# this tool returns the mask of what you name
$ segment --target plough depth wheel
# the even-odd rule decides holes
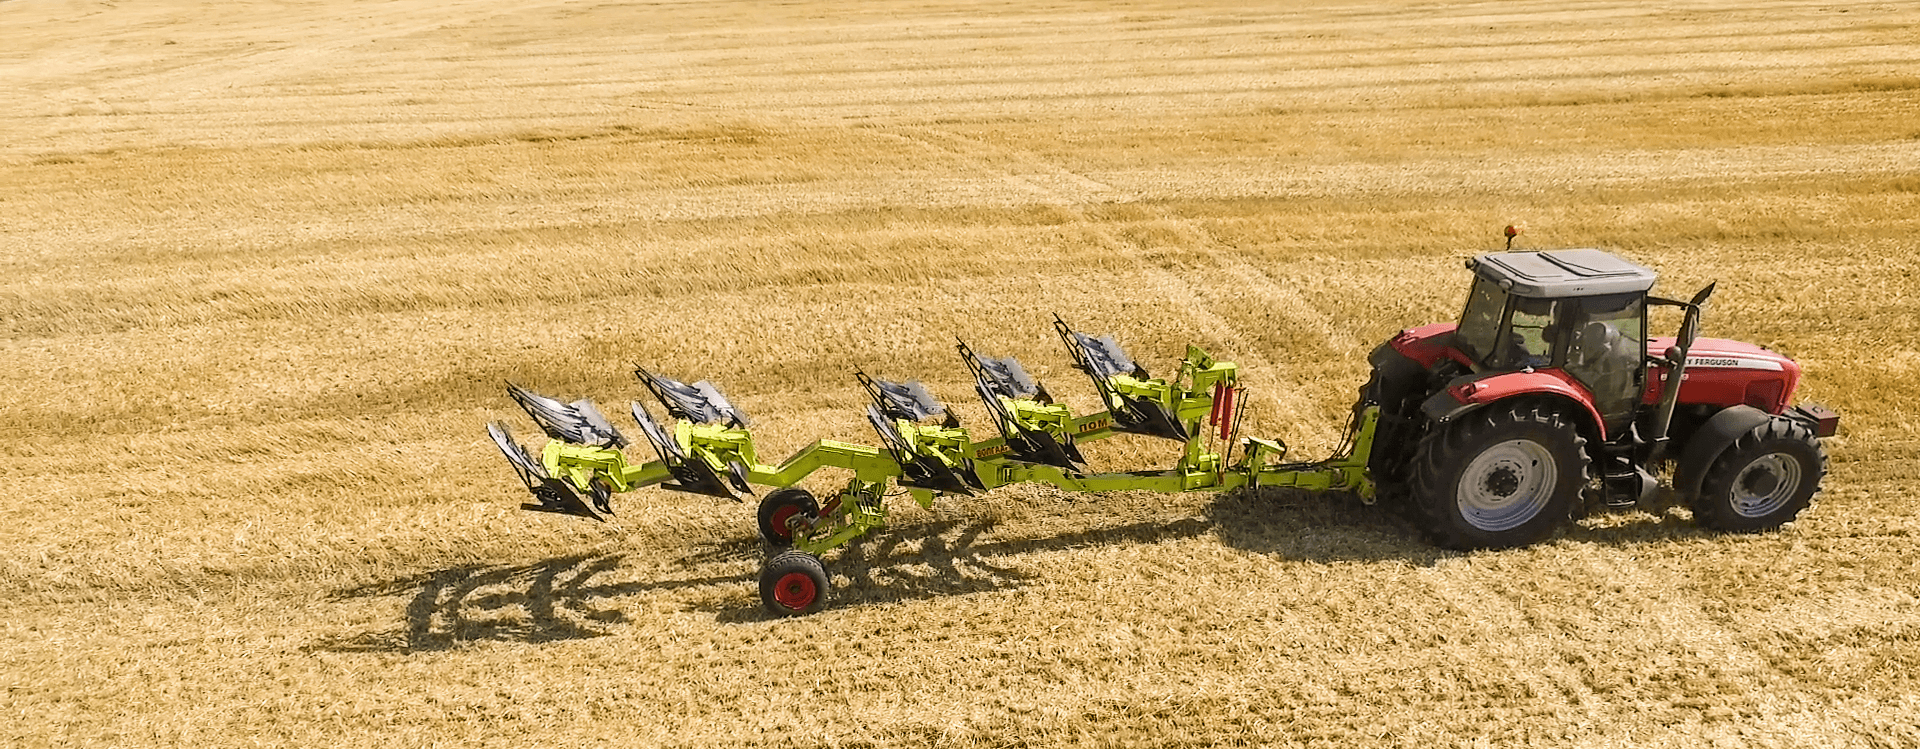
[[[770,611],[782,616],[796,616],[815,613],[824,607],[829,591],[829,580],[824,565],[817,557],[802,551],[790,549],[768,559],[759,578],[759,589],[764,606]]]
[[[784,488],[769,493],[761,502],[758,509],[758,525],[760,534],[768,544],[785,547],[793,544],[793,534],[788,521],[797,516],[812,518],[818,514],[819,506],[814,496],[808,490],[797,488]]]

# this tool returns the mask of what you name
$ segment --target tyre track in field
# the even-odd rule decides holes
[[[1508,673],[1541,694],[1561,694],[1571,705],[1586,709],[1592,718],[1598,706],[1623,706],[1628,702],[1613,692],[1638,686],[1610,684],[1606,663],[1587,660],[1597,644],[1582,625],[1644,645],[1643,649],[1628,647],[1615,655],[1629,659],[1635,650],[1681,653],[1691,657],[1660,674],[1678,683],[1658,686],[1694,688],[1668,694],[1635,696],[1634,702],[1658,695],[1672,703],[1722,699],[1764,701],[1768,696],[1743,687],[1761,684],[1764,691],[1786,690],[1785,698],[1807,701],[1816,697],[1803,681],[1748,644],[1737,622],[1708,613],[1690,591],[1696,587],[1681,573],[1670,571],[1619,549],[1591,546],[1574,550],[1579,559],[1560,570],[1575,584],[1606,586],[1588,611],[1562,602],[1535,600],[1500,583],[1505,569],[1477,569],[1466,561],[1419,570],[1433,594],[1453,607],[1463,619],[1486,623],[1498,646],[1453,652],[1482,667]]]
[[[1473,668],[1516,678],[1541,701],[1564,703],[1597,720],[1620,708],[1591,668],[1583,667],[1580,633],[1560,626],[1538,602],[1529,602],[1474,579],[1473,570],[1450,567],[1421,569],[1434,595],[1460,611],[1465,618],[1491,622],[1508,648],[1493,650],[1449,649]],[[1654,570],[1619,559],[1616,551],[1604,550],[1590,563],[1592,580],[1629,581],[1635,603],[1650,608],[1651,619],[1661,624],[1657,636],[1719,669],[1710,683],[1717,693],[1732,683],[1751,683],[1767,672],[1791,680],[1707,613],[1694,601],[1674,597],[1688,588]],[[1048,204],[1075,207],[1102,203],[1133,202],[1133,196],[1027,154],[1013,153],[950,133],[918,128],[893,134],[1001,180],[1011,189],[1040,198]],[[1168,221],[1181,229],[1180,242],[1266,300],[1287,323],[1310,331],[1338,331],[1331,317],[1257,267],[1232,256],[1232,249],[1196,221],[1157,207],[1150,220]],[[1227,340],[1250,340],[1245,331],[1212,308],[1206,292],[1188,281],[1164,255],[1161,260],[1145,259],[1141,268],[1179,293],[1203,303],[1184,306],[1188,317],[1200,327]],[[1086,227],[1116,251],[1137,256],[1127,239],[1108,231],[1108,224],[1078,211]],[[1280,372],[1275,363],[1256,350],[1236,351],[1236,358],[1263,371]],[[1275,388],[1265,388],[1259,397],[1288,414],[1305,404],[1286,403]],[[1327,344],[1335,351],[1351,351],[1359,344],[1351,334],[1337,336]]]
[[[352,25],[331,17],[251,19],[229,19],[212,27],[235,35],[229,44],[243,45],[247,50],[232,54],[215,53],[159,71],[120,77],[97,88],[111,98],[141,100],[163,98],[179,102],[235,96],[234,90],[265,83],[283,75],[302,74],[342,67],[328,64],[331,59],[368,44],[483,22],[491,19],[575,3],[579,0],[530,0],[506,6],[493,0],[448,0],[444,2],[387,2]],[[197,21],[167,22],[193,32]],[[97,101],[103,96],[91,91],[83,94]],[[280,41],[280,36],[298,41]]]
[[[951,132],[929,127],[896,127],[876,134],[918,147],[997,180],[1011,191],[1032,197],[1042,204],[1073,208],[1082,225],[1115,253],[1140,259],[1138,267],[1182,297],[1199,303],[1178,305],[1196,326],[1225,341],[1248,341],[1256,339],[1226,316],[1214,311],[1218,301],[1210,300],[1206,290],[1189,281],[1172,255],[1157,253],[1109,230],[1114,223],[1087,214],[1083,207],[1108,204],[1141,205],[1150,214],[1127,225],[1158,221],[1177,227],[1181,243],[1206,265],[1225,273],[1258,296],[1268,310],[1305,334],[1301,338],[1322,338],[1331,352],[1351,352],[1361,347],[1356,337],[1340,330],[1333,317],[1294,289],[1276,282],[1270,274],[1234,256],[1235,249],[1220,240],[1200,222],[1163,207],[1140,204],[1138,196],[1022,151],[995,146]],[[1312,404],[1281,396],[1282,387],[1258,388],[1258,398],[1287,417],[1313,412]],[[1237,349],[1233,359],[1246,365],[1242,372],[1285,372],[1275,360],[1252,347]]]
[[[1499,640],[1499,649],[1490,648],[1481,643],[1470,643],[1465,648],[1449,648],[1449,654],[1470,665],[1474,670],[1505,674],[1521,681],[1538,700],[1549,701],[1558,696],[1565,704],[1586,710],[1588,719],[1598,719],[1605,700],[1598,692],[1589,674],[1574,666],[1568,657],[1578,653],[1553,643],[1553,632],[1542,626],[1526,605],[1470,578],[1464,564],[1423,567],[1418,572],[1433,595],[1455,609],[1463,620],[1473,622],[1477,632]]]
[[[1030,196],[1047,205],[1070,206],[1094,203],[1131,202],[1134,198],[1109,185],[1052,164],[1025,152],[1005,148],[995,149],[975,140],[951,132],[928,127],[897,126],[886,130],[874,129],[867,132],[918,148],[947,160],[955,161],[998,180],[1013,192]]]
[[[1749,631],[1728,618],[1715,616],[1688,592],[1694,588],[1684,573],[1652,566],[1622,550],[1587,546],[1563,573],[1577,584],[1607,586],[1591,611],[1557,610],[1558,602],[1510,589],[1470,562],[1419,569],[1430,590],[1495,642],[1446,650],[1471,670],[1513,678],[1543,703],[1568,705],[1596,721],[1637,708],[1623,690],[1651,689],[1670,706],[1692,711],[1695,702],[1762,701],[1778,696],[1802,701],[1818,698],[1817,691],[1749,642]],[[1011,152],[950,133],[923,129],[894,133],[1051,205],[1078,207],[1109,203],[1136,203],[1140,198],[1027,154]],[[1179,228],[1176,244],[1252,291],[1288,324],[1309,332],[1333,332],[1326,345],[1342,353],[1359,345],[1351,334],[1341,334],[1331,317],[1257,267],[1234,256],[1235,248],[1208,232],[1203,223],[1158,206],[1140,221],[1164,221]],[[1110,229],[1114,224],[1077,210],[1085,227],[1114,251],[1141,259],[1141,268],[1178,294],[1201,303],[1182,306],[1195,325],[1227,340],[1247,340],[1246,331],[1217,311],[1207,292],[1187,280],[1178,257],[1148,252]],[[1680,655],[1673,683],[1619,684],[1618,676],[1632,669],[1592,658],[1592,626],[1604,637],[1617,633],[1631,643],[1623,650]],[[1246,366],[1280,371],[1258,351],[1235,352]],[[1292,411],[1273,389],[1262,389],[1262,400]],[[1514,551],[1507,554],[1547,554],[1543,551]]]

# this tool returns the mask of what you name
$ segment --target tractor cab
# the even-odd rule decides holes
[[[1560,370],[1584,387],[1609,434],[1630,423],[1644,391],[1647,330],[1647,294],[1657,278],[1654,271],[1599,250],[1586,249],[1554,252],[1500,252],[1481,256],[1468,262],[1476,277],[1451,343],[1475,375],[1528,370]]]

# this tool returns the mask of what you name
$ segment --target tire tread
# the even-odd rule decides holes
[[[1417,517],[1437,545],[1455,549],[1507,548],[1531,545],[1549,536],[1570,518],[1580,490],[1588,484],[1588,463],[1585,453],[1586,440],[1558,409],[1546,404],[1526,402],[1486,406],[1449,425],[1435,425],[1419,442],[1415,450],[1411,482]],[[1449,506],[1457,501],[1451,484],[1459,479],[1448,467],[1471,461],[1473,446],[1501,433],[1519,431],[1530,426],[1571,435],[1572,465],[1559,467],[1577,477],[1573,490],[1563,497],[1556,496],[1543,512],[1564,516],[1531,528],[1524,527],[1494,535],[1466,526]]]
[[[1711,464],[1701,481],[1701,490],[1688,499],[1697,523],[1704,527],[1727,532],[1756,532],[1774,529],[1792,521],[1813,505],[1829,467],[1829,457],[1824,446],[1810,427],[1791,419],[1773,418],[1743,434]],[[1811,489],[1804,497],[1796,497],[1778,510],[1762,518],[1749,518],[1733,512],[1727,496],[1739,472],[1762,454],[1768,444],[1801,444],[1810,449],[1812,465],[1805,478]]]

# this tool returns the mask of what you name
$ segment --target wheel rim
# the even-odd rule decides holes
[[[1548,504],[1557,485],[1557,467],[1547,447],[1531,440],[1517,439],[1496,444],[1479,454],[1462,473],[1457,492],[1458,503],[1463,519],[1477,529],[1490,532],[1511,530],[1535,518]]]
[[[1799,462],[1786,453],[1771,453],[1757,458],[1741,470],[1733,484],[1731,507],[1738,515],[1750,518],[1764,517],[1778,511],[1789,503],[1798,491],[1801,478],[1801,468]]]
[[[771,516],[771,532],[781,540],[791,540],[792,536],[791,526],[788,521],[802,510],[798,505],[785,505],[775,509]]]
[[[803,572],[790,572],[780,578],[774,588],[774,598],[781,606],[793,610],[803,610],[813,603],[818,594],[818,589],[813,579]]]

